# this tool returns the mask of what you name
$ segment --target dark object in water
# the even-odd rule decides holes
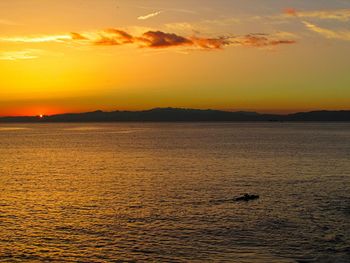
[[[259,199],[259,195],[251,195],[247,193],[242,196],[238,197],[233,200],[237,201],[248,201],[252,200]]]

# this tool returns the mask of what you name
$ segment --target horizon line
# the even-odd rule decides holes
[[[323,112],[341,112],[350,111],[350,109],[315,109],[295,111],[290,111],[290,112],[286,110],[285,113],[276,113],[259,111],[251,110],[230,110],[210,108],[198,108],[176,107],[153,107],[153,108],[138,110],[121,110],[123,109],[115,110],[98,110],[100,109],[88,111],[74,112],[65,112],[53,114],[48,114],[24,115],[0,115],[0,119],[7,118],[42,118],[55,116],[66,115],[75,115],[99,112],[105,113],[122,112],[144,112],[156,110],[163,110],[167,109],[180,110],[187,110],[210,111],[228,112],[233,113],[247,113],[263,115],[267,115],[286,116],[300,113]]]

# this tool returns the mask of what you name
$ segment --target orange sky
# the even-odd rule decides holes
[[[230,110],[248,110],[264,112],[289,112],[318,109],[350,109],[350,76],[348,72],[350,62],[346,55],[350,53],[350,4],[346,2],[310,1],[295,1],[295,6],[289,6],[290,1],[255,0],[249,1],[196,1],[192,0],[167,2],[154,0],[145,1],[81,0],[44,1],[40,0],[2,0],[0,4],[0,115],[33,115],[100,110],[134,110],[161,107],[212,108]]]

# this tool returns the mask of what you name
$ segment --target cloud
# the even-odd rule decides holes
[[[94,45],[105,46],[115,46],[127,44],[136,44],[143,48],[151,48],[158,49],[174,47],[188,47],[204,49],[219,49],[224,46],[229,44],[228,38],[222,38],[224,37],[216,38],[186,37],[182,36],[173,33],[169,33],[160,31],[154,31],[150,30],[144,33],[138,37],[132,35],[124,31],[116,29],[108,29],[98,34],[95,38],[91,38],[90,40]]]
[[[190,14],[197,14],[197,12],[193,10],[177,8],[174,8],[160,7],[158,5],[157,9],[161,9],[162,10],[169,12],[174,12]],[[154,6],[136,6],[136,8],[149,10],[152,9],[156,9]],[[162,12],[164,11],[159,11]]]
[[[287,15],[293,16],[297,16],[297,12],[296,9],[292,8],[287,8],[283,10],[283,13]]]
[[[191,40],[181,36],[171,33],[166,33],[159,31],[149,31],[145,33],[144,33],[141,38],[137,39],[142,43],[144,43],[146,47],[155,48],[164,48],[174,46],[190,46],[194,44]]]
[[[144,48],[158,48],[156,49],[175,47],[193,47],[207,49],[217,49],[221,48],[225,45],[229,45],[229,41],[224,38],[205,38],[193,37],[189,38],[172,33],[168,33],[160,31],[148,31],[144,33],[139,37],[135,37],[123,31],[118,30],[114,29],[115,34],[101,34],[99,39],[95,40],[93,44],[100,45],[115,45],[130,44],[134,43]],[[113,32],[110,29],[109,32]]]
[[[93,40],[94,45],[109,45],[113,46],[114,45],[118,45],[134,43],[134,37],[128,33],[124,31],[116,29],[111,28],[106,30],[99,34],[99,38],[95,39],[97,40]]]
[[[106,32],[110,34],[114,35],[118,38],[120,42],[124,44],[129,43],[133,43],[134,39],[134,37],[130,34],[124,31],[116,29],[108,29],[104,32]]]
[[[140,47],[147,48],[161,49],[173,47],[188,47],[200,49],[205,49],[209,50],[220,49],[231,44],[229,37],[208,38],[200,37],[186,37],[182,36],[172,33],[168,33],[160,31],[148,31],[144,33],[139,37],[134,37],[123,31],[124,41],[122,42],[114,36],[108,36],[104,35],[98,40],[93,43],[100,45],[117,45],[133,43],[138,44]]]
[[[89,39],[81,34],[73,32],[71,32],[70,35],[73,40],[87,40]]]
[[[152,13],[142,16],[140,16],[136,19],[141,20],[146,20],[154,17],[157,16],[162,13],[162,11],[158,11],[153,13]]]
[[[232,42],[236,45],[250,47],[268,47],[280,45],[286,45],[295,44],[296,42],[295,40],[283,39],[276,38],[276,37],[264,34],[250,34],[240,37],[238,37]]]
[[[168,23],[164,25],[167,30],[169,30],[184,33],[193,33],[197,34],[200,32],[208,34],[214,34],[217,32],[226,32],[231,29],[231,28],[234,24],[238,24],[242,22],[241,18],[233,17],[226,17],[228,18],[216,19],[210,19],[202,20],[195,22],[178,22]]]
[[[118,45],[132,43],[138,44],[141,47],[154,48],[161,49],[173,47],[184,47],[196,49],[215,50],[222,49],[226,46],[238,46],[261,47],[274,46],[286,44],[295,44],[296,40],[284,39],[280,39],[278,35],[274,36],[263,34],[247,34],[249,35],[235,37],[227,36],[213,38],[199,37],[195,36],[191,37],[185,37],[172,33],[168,33],[160,31],[147,31],[140,37],[134,37],[123,31],[115,30],[115,32],[123,32],[121,33],[117,33],[118,40],[115,36],[108,36],[104,35],[98,40],[93,43],[100,45]],[[122,37],[122,42],[119,38]]]
[[[169,23],[164,25],[166,28],[168,30],[185,33],[190,33],[197,32],[197,33],[199,32],[198,28],[200,27],[196,24],[185,22],[178,22],[176,23]]]
[[[0,38],[0,42],[11,42],[32,43],[53,42],[58,44],[62,43],[67,44],[91,45],[102,46],[117,46],[129,44],[134,44],[142,48],[159,49],[171,48],[173,47],[202,50],[215,50],[222,49],[227,46],[239,46],[258,47],[275,46],[285,44],[292,44],[297,43],[293,40],[291,40],[285,35],[277,34],[273,35],[261,34],[250,34],[243,36],[227,36],[211,37],[185,36],[177,34],[160,31],[147,30],[145,33],[141,33],[139,36],[135,36],[125,31],[113,28],[112,28],[101,31],[80,33],[75,32],[65,35],[52,35],[36,37],[16,37]]]
[[[291,17],[306,18],[313,19],[311,18],[322,20],[336,20],[341,22],[345,22],[350,21],[350,9],[327,10],[305,11],[298,11],[293,8],[286,8],[283,13],[285,17]],[[308,30],[318,34],[328,39],[335,39],[339,40],[350,41],[350,31],[348,30],[330,29],[324,28],[312,23],[306,21],[302,21],[302,22]]]
[[[347,41],[350,41],[350,31],[345,30],[339,31],[341,30],[332,30],[323,28],[311,23],[304,21],[303,20],[304,25],[311,31],[319,34],[329,39],[335,39]]]
[[[35,59],[39,57],[38,54],[39,53],[38,50],[24,50],[20,51],[14,51],[4,52],[0,53],[0,60],[8,60],[12,61],[19,60],[24,60]]]
[[[26,37],[28,36],[20,37],[5,37],[1,38],[0,36],[0,42],[9,42],[28,43],[35,43],[54,42],[63,42],[68,40],[72,40],[72,35],[67,35],[69,34],[65,35],[54,35],[42,36]]]
[[[201,38],[195,37],[193,38],[192,39],[193,43],[195,44],[199,47],[205,49],[221,49],[225,46],[231,45],[232,42],[229,37],[210,38]]]
[[[288,8],[283,11],[285,16],[290,17],[310,18],[325,19],[333,20],[337,20],[345,22],[350,20],[350,9],[327,10],[306,11],[297,11],[296,9],[292,8]]]
[[[278,31],[273,34],[275,38],[280,38],[287,39],[285,38],[292,39],[296,39],[300,38],[300,36],[294,33],[285,31]]]

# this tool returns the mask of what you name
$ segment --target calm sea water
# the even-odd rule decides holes
[[[350,124],[302,124],[276,123],[238,124],[43,124],[0,125],[0,262],[250,262],[350,262]],[[246,192],[260,194],[260,200],[242,203],[233,202],[231,198]]]

